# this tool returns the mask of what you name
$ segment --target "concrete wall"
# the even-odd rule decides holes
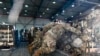
[[[27,29],[31,28],[33,25],[37,27],[41,27],[46,24],[50,22],[50,20],[46,19],[37,18],[35,21],[32,17],[21,17],[17,20],[19,21],[15,24],[16,29],[20,29],[19,30],[24,28]],[[0,18],[0,23],[5,22],[8,24],[9,24],[8,21],[7,17],[8,18],[9,17],[5,15],[1,15]]]

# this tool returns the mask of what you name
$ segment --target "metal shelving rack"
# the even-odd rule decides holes
[[[0,49],[9,49],[13,47],[14,45],[14,33],[13,28],[14,30],[13,25],[7,25],[1,24],[0,27]]]

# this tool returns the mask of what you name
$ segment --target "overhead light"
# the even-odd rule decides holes
[[[9,12],[6,13],[9,14]]]
[[[64,13],[65,11],[66,10],[61,11]]]
[[[72,16],[71,16],[72,18],[74,17]]]
[[[71,7],[75,7],[74,3],[72,6],[71,4]]]
[[[39,16],[42,17],[42,15]]]
[[[93,8],[90,10],[94,11],[96,9]]]
[[[4,3],[0,1],[0,4]]]
[[[58,14],[55,15],[58,16]]]
[[[25,7],[30,7],[27,5],[25,5]]]
[[[26,15],[28,14],[23,14]]]
[[[82,14],[81,12],[80,15]]]
[[[54,18],[53,15],[52,18]]]
[[[5,11],[7,8],[4,8]]]
[[[51,3],[55,4],[57,2],[54,1]]]
[[[49,10],[49,8],[45,9],[48,10]]]
[[[45,14],[45,12],[42,13]]]
[[[24,11],[27,12],[27,10]]]
[[[64,9],[61,14],[64,15],[64,11],[65,13]]]

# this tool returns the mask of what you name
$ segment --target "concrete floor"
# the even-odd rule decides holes
[[[30,55],[27,48],[27,43],[20,43],[19,47],[16,48],[12,50],[7,51],[7,50],[2,51],[1,49],[0,51],[0,56],[30,56]],[[61,51],[57,50],[56,51],[49,55],[50,56],[70,56],[65,53]],[[100,49],[98,49],[99,51],[98,50],[99,54],[95,53],[97,54],[93,53],[92,55],[86,55],[89,56],[100,56]]]
[[[10,50],[6,51],[8,50],[1,50],[0,52],[0,56],[30,56],[28,52],[27,48],[19,48],[12,51]]]
[[[0,50],[0,56],[30,56],[30,55],[27,48],[27,43],[20,43],[19,47],[16,48],[11,50]]]
[[[6,50],[2,50],[4,51],[0,50],[0,56],[30,56],[29,52],[28,51],[27,47],[23,46],[25,47],[20,47],[13,50],[9,50],[8,51]],[[64,53],[60,51],[56,51],[54,52],[50,55],[47,56],[69,56]]]
[[[7,51],[8,50],[4,51],[0,51],[0,56],[30,56],[30,55],[26,47],[22,47],[15,49],[12,51],[11,50]],[[65,54],[60,51],[56,51],[50,55],[49,56],[69,56]],[[62,55],[62,54],[63,54],[64,55]]]
[[[27,48],[27,43],[22,43],[19,45],[20,46],[12,50],[7,51],[7,50],[2,51],[1,49],[0,52],[0,56],[30,56],[30,55]],[[62,51],[56,50],[56,51],[49,55],[50,56],[70,56],[68,55]],[[96,54],[94,53],[91,55],[86,55],[89,56],[100,56],[100,50],[100,49],[97,50],[99,50]],[[97,54],[98,52],[99,54]]]

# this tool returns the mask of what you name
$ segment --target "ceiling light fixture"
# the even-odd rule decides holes
[[[42,15],[39,16],[42,17]]]
[[[26,15],[28,14],[23,14]]]
[[[49,8],[45,9],[48,10],[49,10]]]
[[[45,14],[45,12],[42,13]]]
[[[26,5],[25,5],[26,8],[30,6]]]
[[[80,16],[82,14],[80,11]]]
[[[90,10],[94,11],[96,9],[93,8]]]
[[[53,15],[52,18],[54,18]]]
[[[74,3],[72,6],[71,4],[71,7],[75,7]]]
[[[55,15],[58,16],[58,14]]]
[[[71,16],[72,18],[74,17],[72,16]]]
[[[65,11],[66,10],[61,11],[64,13]]]
[[[6,13],[9,14],[9,12]]]
[[[54,1],[51,3],[55,4],[57,2]]]
[[[4,8],[5,11],[7,8]]]
[[[0,4],[4,3],[0,1]]]
[[[27,12],[27,10],[24,11]]]

